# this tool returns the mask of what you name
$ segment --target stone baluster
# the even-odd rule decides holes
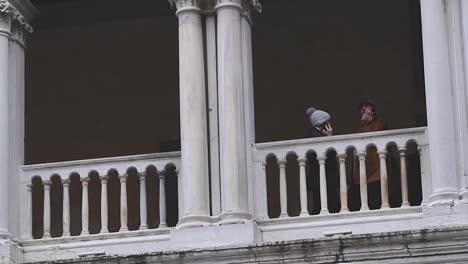
[[[401,185],[402,199],[402,203],[401,207],[410,207],[410,205],[408,199],[408,182],[406,160],[406,148],[399,148],[398,150],[400,155],[400,159],[401,177]]]
[[[367,153],[365,152],[360,152],[359,154],[358,152],[359,162],[359,167],[360,183],[361,209],[359,210],[364,211],[369,210],[368,201],[367,180],[367,175],[365,162]]]
[[[278,160],[278,161],[280,172],[279,178],[280,182],[280,210],[281,208],[280,218],[287,217],[288,217],[287,206],[287,193],[286,172],[286,160],[282,159],[284,160]]]
[[[326,156],[318,156],[317,159],[319,161],[320,181],[320,191],[321,209],[320,214],[328,214],[329,212],[328,208],[327,191],[326,172],[325,168]]]
[[[44,213],[43,218],[44,216],[43,223],[43,232],[44,230],[43,238],[50,238],[51,236],[50,230],[51,226],[51,211],[50,194],[51,182],[49,181],[45,181],[43,182],[44,190]]]
[[[120,185],[121,189],[120,194],[120,220],[121,226],[119,232],[121,232],[128,231],[127,220],[128,222],[128,218],[127,197],[127,181],[128,175],[124,174],[119,176],[120,180]]]
[[[69,237],[70,235],[70,205],[69,196],[70,198],[69,192],[70,180],[68,179],[64,179],[62,180],[63,190],[63,202],[62,206],[63,210],[63,236],[65,237]]]
[[[167,172],[163,171],[159,173],[159,205],[160,219],[160,223],[158,228],[165,228],[167,227],[166,218],[166,202],[165,181],[166,173]]]
[[[101,184],[101,228],[100,233],[109,233],[108,226],[108,197],[107,193],[108,181],[109,177],[106,175],[102,176],[100,176]]]
[[[380,168],[381,188],[381,198],[382,202],[381,209],[385,209],[390,208],[389,204],[388,187],[388,176],[387,172],[386,159],[387,152],[384,148],[384,150],[377,151],[380,159]]]
[[[82,186],[82,230],[80,235],[89,235],[89,204],[88,191],[88,187],[90,180],[90,178],[86,177],[85,178],[81,178]]]
[[[338,155],[339,162],[340,192],[341,212],[349,212],[348,205],[347,185],[346,164],[346,159],[347,155],[343,153]]]
[[[26,226],[24,234],[25,234],[25,239],[29,240],[33,239],[32,232],[32,183],[28,183],[27,186],[27,209]]]
[[[139,173],[140,189],[140,230],[144,230],[148,229],[147,220],[147,211],[146,182],[146,178],[147,174],[145,173]]]
[[[300,197],[301,209],[300,216],[307,216],[309,215],[308,208],[307,193],[306,172],[306,163],[307,159],[302,157],[298,159],[299,166],[300,172]]]

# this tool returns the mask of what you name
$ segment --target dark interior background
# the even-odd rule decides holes
[[[167,0],[136,0],[131,2],[120,0],[34,0],[42,15],[35,25],[35,31],[28,42],[26,82],[26,164],[159,152],[177,149],[179,136],[178,61],[177,19]],[[253,42],[256,132],[257,142],[292,139],[305,137],[309,125],[305,111],[310,105],[325,110],[332,114],[336,134],[355,133],[359,121],[357,107],[361,98],[372,98],[378,105],[378,111],[387,121],[389,128],[424,126],[426,122],[418,1],[396,0],[356,0],[350,1],[328,0],[263,0],[263,13],[254,17]]]

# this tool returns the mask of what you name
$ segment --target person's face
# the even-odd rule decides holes
[[[363,104],[361,108],[361,112],[360,110],[361,116],[365,114],[366,113],[371,114],[372,112],[372,107],[373,109],[372,105],[368,104]]]

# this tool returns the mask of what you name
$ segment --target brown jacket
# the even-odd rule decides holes
[[[376,147],[372,146],[367,149],[366,166],[367,182],[371,183],[380,181],[380,160],[377,151]],[[379,117],[371,121],[365,121],[361,120],[359,129],[359,133],[379,131],[386,129],[385,121]],[[359,162],[357,159],[356,169],[354,175],[354,180],[356,184],[359,184]]]

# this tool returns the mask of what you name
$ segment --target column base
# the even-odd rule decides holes
[[[468,189],[464,189],[464,191],[463,189],[460,195],[462,200],[461,202],[464,203],[468,203]]]
[[[249,213],[241,211],[230,211],[228,212],[224,212],[219,216],[220,220],[217,224],[219,225],[238,224],[244,224],[251,221],[252,217],[253,216]]]
[[[190,215],[187,215],[182,217],[179,221],[177,225],[177,228],[185,228],[202,227],[210,225],[212,221],[210,216],[201,214],[194,214]]]
[[[308,216],[310,215],[308,211],[304,210],[306,211],[301,211],[299,216],[301,217]]]
[[[241,246],[261,242],[261,232],[256,223],[252,221],[240,224],[235,224],[210,226],[176,229],[172,229],[170,232],[170,240],[177,246],[182,246],[185,248],[191,248],[198,249],[206,247]]]
[[[464,226],[468,225],[468,203],[452,203],[451,204],[439,205],[423,206],[423,223],[425,227],[430,227],[453,226]]]
[[[441,190],[438,192],[434,194],[429,197],[429,206],[436,206],[453,205],[455,201],[459,200],[460,198],[460,194],[455,190],[447,189],[445,190]]]

